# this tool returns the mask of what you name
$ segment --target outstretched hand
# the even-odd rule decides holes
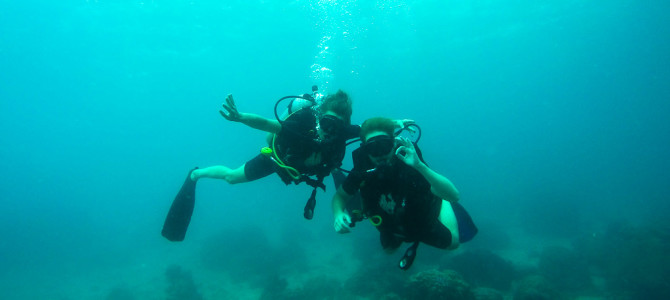
[[[220,110],[219,112],[226,120],[238,122],[240,121],[240,114],[237,109],[234,101],[233,98],[232,94],[228,94],[225,100],[225,103],[222,104],[224,110]]]
[[[410,140],[403,137],[399,137],[401,147],[398,147],[395,153],[396,157],[403,162],[411,167],[416,168],[421,162],[417,154],[414,146]]]
[[[350,216],[346,213],[342,212],[335,215],[334,228],[336,232],[341,233],[350,233],[349,224],[351,224],[351,220]]]
[[[399,119],[397,120],[393,120],[395,129],[396,128],[400,128],[398,129],[406,128],[412,132],[416,131],[411,127],[409,126],[416,124],[416,123],[414,120],[410,119]]]
[[[403,128],[408,127],[411,125],[415,125],[417,123],[414,120],[410,119],[404,119],[402,120],[401,120]],[[410,128],[410,130],[414,131],[415,130]]]

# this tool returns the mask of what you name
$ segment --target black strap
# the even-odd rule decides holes
[[[315,189],[320,188],[325,191],[326,190],[326,186],[323,182],[323,177],[317,175],[317,179],[315,179],[303,174],[301,174],[300,178],[294,181],[296,185],[297,184],[304,182]]]

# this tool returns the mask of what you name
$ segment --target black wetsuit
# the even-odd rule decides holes
[[[276,135],[274,149],[285,164],[294,168],[302,174],[320,177],[326,177],[331,170],[340,166],[345,154],[346,139],[357,137],[361,126],[351,125],[346,128],[342,137],[325,143],[317,143],[316,119],[311,109],[306,108],[292,114],[287,120],[283,121],[281,131]],[[245,176],[250,181],[265,177],[273,173],[277,173],[287,185],[294,181],[284,170],[267,157],[259,154],[245,164]],[[314,153],[321,153],[321,164],[309,167],[304,164],[305,160]]]
[[[438,248],[446,248],[451,244],[452,234],[438,219],[443,200],[433,194],[429,182],[417,171],[411,167],[395,159],[392,165],[378,167],[373,171],[367,171],[374,168],[369,158],[359,149],[354,152],[354,168],[345,180],[342,186],[345,192],[353,196],[359,190],[362,198],[362,205],[363,211],[368,217],[377,216],[381,217],[382,223],[378,228],[382,245],[386,249],[395,249],[403,242],[422,242]]]

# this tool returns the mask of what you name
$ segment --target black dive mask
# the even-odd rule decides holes
[[[334,116],[330,115],[323,115],[319,120],[319,128],[324,132],[325,136],[324,140],[336,140],[343,136],[344,131],[345,127],[344,121]]]
[[[373,157],[378,157],[388,155],[392,150],[395,145],[395,139],[392,137],[384,135],[380,135],[370,138],[369,140],[362,144],[361,148],[363,148],[364,152],[369,155]]]

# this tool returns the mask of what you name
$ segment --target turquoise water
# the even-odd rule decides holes
[[[190,167],[220,164],[236,167],[256,155],[266,135],[224,120],[217,112],[226,94],[233,93],[240,110],[271,117],[274,102],[282,96],[307,92],[314,83],[326,92],[343,89],[353,97],[355,124],[374,116],[415,119],[423,129],[421,145],[429,165],[455,182],[462,194],[462,201],[480,227],[480,237],[453,253],[421,247],[413,271],[401,273],[400,286],[421,269],[448,268],[451,258],[473,249],[486,249],[514,263],[515,268],[549,277],[542,261],[544,246],[559,245],[586,257],[591,267],[590,284],[575,296],[653,298],[670,294],[666,271],[641,268],[650,278],[641,284],[616,283],[617,271],[626,267],[670,265],[670,260],[656,260],[670,245],[667,230],[670,135],[670,6],[664,1],[296,1],[31,1],[0,3],[0,210],[5,214],[0,220],[0,299],[164,299],[169,292],[165,271],[175,264],[191,273],[201,295],[207,299],[256,298],[298,289],[314,278],[328,277],[327,286],[342,284],[354,296],[375,298],[346,284],[357,273],[397,274],[396,262],[403,253],[383,254],[373,227],[361,223],[351,235],[334,234],[329,205],[334,188],[319,194],[315,220],[302,220],[302,209],[311,189],[305,186],[285,186],[274,176],[249,184],[232,186],[211,180],[198,183],[196,210],[185,243],[169,243],[160,236],[163,217]],[[585,250],[598,248],[601,234],[611,247],[636,245],[649,251],[620,251],[622,258],[594,262]],[[271,273],[289,283],[285,290],[271,290],[261,273]],[[625,232],[636,238],[614,243]],[[514,289],[497,288],[510,297]],[[576,290],[555,284],[557,291]],[[613,261],[630,261],[630,265],[614,265]],[[470,279],[472,287],[487,285]],[[323,293],[343,295],[342,289]],[[641,295],[640,285],[651,293]]]

